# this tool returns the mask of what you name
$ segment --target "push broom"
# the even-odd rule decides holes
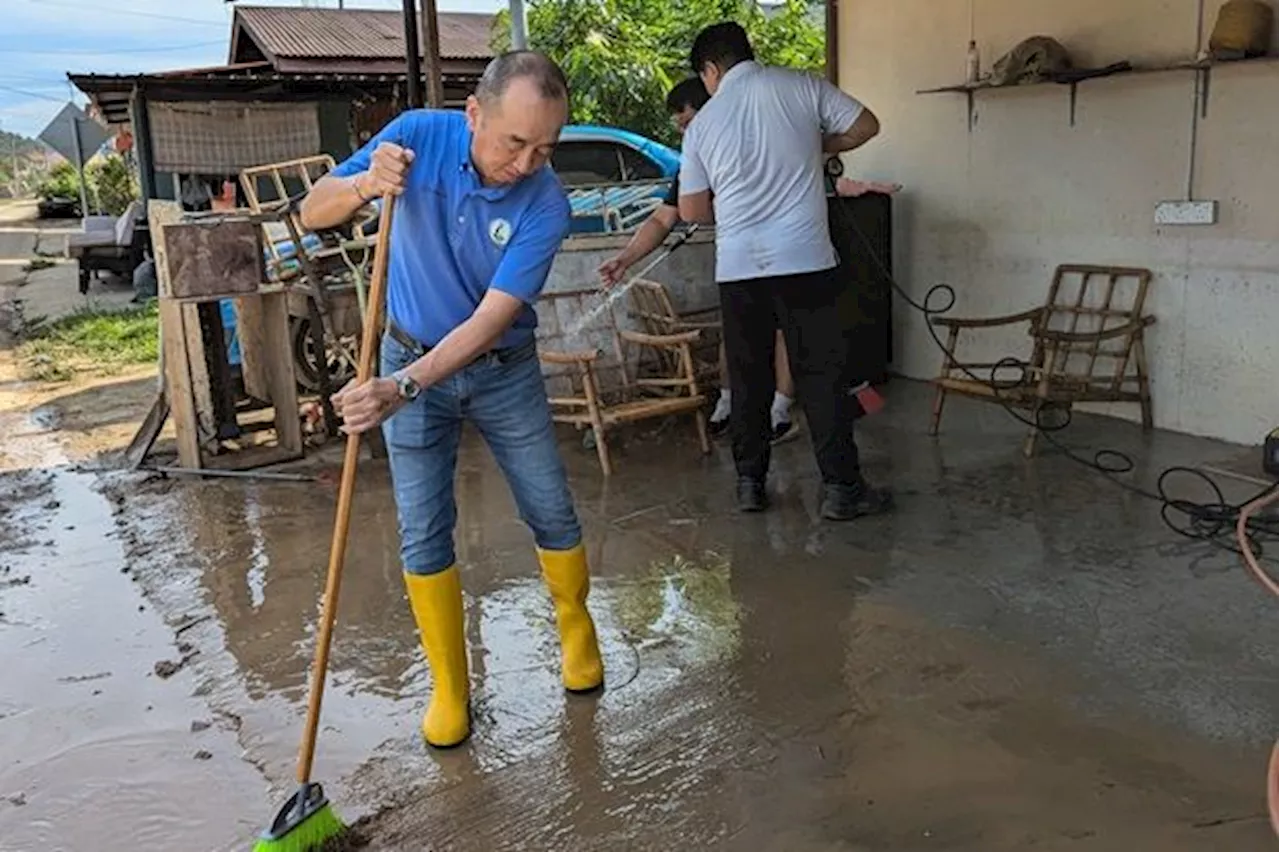
[[[359,434],[348,434],[346,442],[328,565],[328,570],[311,679],[308,709],[296,770],[297,790],[285,803],[254,845],[254,852],[310,852],[344,833],[346,829],[331,807],[320,784],[311,780],[316,741],[333,628],[336,616],[349,528],[360,440]],[[375,246],[373,274],[364,318],[356,380],[362,383],[372,378],[386,284],[390,238],[393,223],[394,195],[383,197],[381,220]]]

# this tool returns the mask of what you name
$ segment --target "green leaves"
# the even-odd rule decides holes
[[[96,212],[107,215],[120,215],[132,201],[139,197],[139,191],[128,164],[118,155],[112,154],[105,157],[96,157],[85,169],[89,200]],[[57,197],[79,199],[80,183],[76,170],[69,162],[62,161],[52,168],[37,188],[38,196],[45,199]]]
[[[825,42],[820,5],[790,0],[766,10],[751,0],[531,0],[527,7],[530,46],[547,53],[563,67],[572,90],[572,122],[618,126],[675,146],[679,139],[664,106],[666,94],[675,83],[693,74],[688,55],[694,38],[703,27],[725,20],[737,20],[748,30],[760,62],[821,73],[825,58]],[[497,16],[493,41],[496,50],[510,48],[510,20],[505,10]]]

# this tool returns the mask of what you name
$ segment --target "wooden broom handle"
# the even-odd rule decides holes
[[[297,765],[297,780],[299,784],[308,784],[311,775],[333,628],[335,623],[349,529],[360,442],[360,434],[348,434],[346,442],[319,629],[312,674],[306,722]],[[382,213],[375,245],[373,272],[364,319],[357,370],[357,383],[364,383],[373,377],[386,284],[395,195],[383,195]]]

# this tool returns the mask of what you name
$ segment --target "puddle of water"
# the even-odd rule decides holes
[[[567,734],[594,740],[596,723],[580,714],[609,714],[662,691],[689,671],[732,656],[738,612],[728,583],[729,563],[714,553],[655,562],[645,532],[607,531],[588,540],[593,560],[613,568],[597,576],[592,599],[609,672],[611,691],[584,702],[565,696],[559,682],[558,649],[551,605],[540,579],[528,532],[516,518],[506,486],[495,470],[465,463],[460,472],[461,516],[458,552],[465,574],[476,731],[465,759],[426,753],[418,739],[418,724],[431,684],[404,596],[396,552],[394,509],[384,473],[371,470],[362,476],[357,498],[360,523],[353,531],[326,697],[316,772],[348,817],[385,803],[389,791],[466,776],[483,778],[529,760],[555,757]],[[333,493],[318,487],[208,483],[150,488],[110,487],[129,563],[144,593],[174,622],[195,624],[182,635],[205,651],[188,667],[195,689],[218,717],[234,720],[239,742],[279,795],[288,790],[305,701],[315,619],[323,584]],[[646,658],[644,677],[637,679],[641,648]]]
[[[191,722],[208,720],[208,709],[191,696],[192,675],[183,671],[164,681],[154,673],[154,662],[181,658],[171,632],[122,569],[126,565],[104,500],[86,476],[55,470],[48,479],[46,507],[38,543],[4,557],[9,571],[31,576],[30,583],[0,592],[5,618],[0,624],[0,658],[6,661],[0,700],[0,850],[206,849],[244,833],[243,819],[267,817],[261,778],[242,760],[234,734],[216,726],[194,733]]]

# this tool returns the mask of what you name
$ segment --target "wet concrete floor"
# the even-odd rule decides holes
[[[591,601],[605,648],[608,688],[599,698],[566,697],[559,688],[554,626],[528,537],[484,448],[468,439],[460,465],[458,549],[464,572],[476,724],[468,747],[429,754],[416,735],[429,684],[398,575],[394,513],[384,469],[369,460],[363,468],[316,771],[345,817],[376,814],[361,826],[372,850],[622,849],[865,850],[1245,850],[1273,845],[1264,810],[1264,768],[1276,730],[1276,610],[1227,553],[1175,537],[1159,520],[1159,508],[1050,451],[1029,462],[1020,457],[1020,428],[997,408],[954,402],[940,440],[927,438],[925,389],[901,382],[888,411],[860,431],[868,474],[896,487],[900,509],[890,517],[837,526],[818,522],[815,470],[805,442],[780,446],[774,457],[774,510],[747,518],[731,512],[732,465],[725,447],[702,460],[685,422],[624,442],[609,483],[571,436],[564,445],[597,576]],[[0,850],[243,850],[288,791],[335,500],[331,486],[178,482],[72,472],[53,460],[43,468],[3,476],[6,542],[0,593]],[[1132,451],[1145,484],[1165,465],[1220,459],[1234,448],[1082,416],[1063,440]]]

